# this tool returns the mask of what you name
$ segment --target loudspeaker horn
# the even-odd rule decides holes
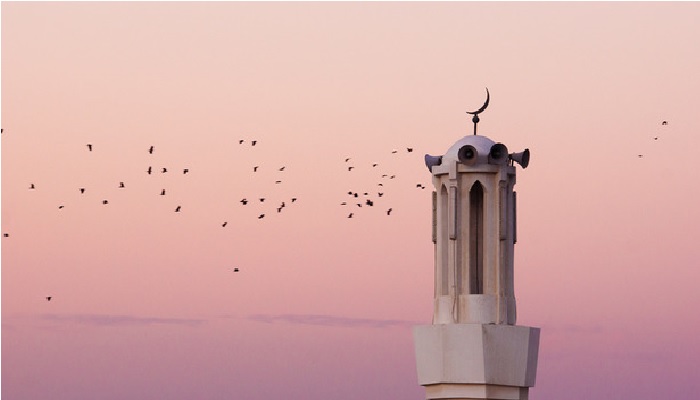
[[[491,148],[489,152],[488,160],[489,164],[501,165],[505,165],[508,161],[508,151],[506,146],[500,143],[495,143]]]
[[[442,161],[442,156],[432,156],[428,154],[425,154],[425,164],[432,173],[432,167],[435,166],[441,165]]]
[[[524,169],[525,167],[526,169],[529,164],[530,157],[530,153],[529,149],[525,149],[523,152],[517,153],[513,153],[509,155],[509,159],[510,159],[518,163]]]
[[[478,152],[474,146],[469,145],[465,145],[460,148],[457,155],[459,161],[466,165],[472,166],[476,164],[477,160]]]

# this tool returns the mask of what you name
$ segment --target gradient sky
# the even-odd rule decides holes
[[[422,155],[440,155],[473,128],[465,112],[482,106],[488,86],[492,101],[481,117],[479,132],[517,152],[529,147],[532,157],[529,169],[518,169],[518,239],[515,262],[518,324],[541,327],[539,369],[531,399],[631,399],[688,398],[700,391],[696,365],[700,359],[699,208],[700,3],[89,3],[2,2],[2,233],[2,312],[2,397],[13,400],[152,399],[422,399],[425,391],[417,383],[411,325],[431,323],[433,279],[430,190],[415,187],[431,182]],[[371,193],[375,207],[341,206],[349,190]]]

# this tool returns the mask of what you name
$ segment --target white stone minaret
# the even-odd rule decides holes
[[[443,156],[426,156],[426,164],[433,176],[433,241],[435,245],[435,272],[434,311],[432,324],[414,327],[418,380],[426,388],[426,399],[500,399],[527,400],[529,388],[535,384],[539,342],[539,328],[516,326],[516,301],[514,291],[514,245],[516,241],[516,221],[515,170],[514,161],[526,168],[529,161],[529,151],[509,154],[506,146],[476,134],[477,115],[474,119],[475,134],[464,137],[451,146]]]

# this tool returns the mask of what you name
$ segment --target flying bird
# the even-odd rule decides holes
[[[239,268],[237,267],[236,266],[233,270],[233,272],[239,272]]]
[[[345,162],[347,162],[352,158],[347,158],[346,157]]]
[[[165,189],[162,189],[161,193],[159,194],[161,195],[165,195],[165,191],[166,193]]]
[[[394,154],[398,152],[397,150],[392,150],[392,154]]]
[[[153,167],[149,166],[146,172],[150,175],[152,172],[152,168]]]
[[[348,202],[342,202],[341,205],[343,205],[343,206],[348,204],[346,203]]]
[[[222,227],[226,227],[227,223],[226,220],[222,225]]]
[[[373,206],[374,205],[372,200],[368,199],[366,201],[366,205],[371,206]]]
[[[298,199],[296,198],[292,198],[291,201],[294,202]]]
[[[119,187],[120,188],[125,188],[124,182],[120,182]]]
[[[354,214],[355,213],[350,213],[348,216],[348,218],[352,218]]]
[[[260,166],[254,166],[253,170],[254,168],[254,172],[256,172],[259,167]]]
[[[389,208],[387,211],[387,215],[390,215],[391,211],[392,213],[392,208]]]
[[[85,188],[81,188],[79,189],[81,194],[83,194],[85,192]]]
[[[413,151],[413,148],[407,148],[407,152],[409,152],[409,153]]]
[[[349,168],[348,166],[348,171],[350,171],[355,167],[350,166]]]
[[[248,200],[244,198],[245,199],[240,200],[240,201],[243,205],[247,205],[248,201]]]
[[[154,150],[154,146],[150,146],[149,151],[148,149],[149,154],[152,154]]]
[[[279,184],[283,182],[281,180],[277,180],[276,182],[275,180],[275,184]]]
[[[181,206],[177,206],[175,210],[175,212],[180,212],[181,208]]]
[[[279,171],[284,171],[285,167],[284,165],[283,167],[279,168]]]
[[[102,203],[104,205],[108,204],[108,200],[103,200]]]
[[[257,142],[257,140],[253,140],[251,143],[252,146],[255,146]]]
[[[638,154],[638,158],[643,158],[643,155],[642,154]]]
[[[423,185],[419,183],[419,184],[416,185],[417,188],[425,189],[425,185],[424,187]]]
[[[9,237],[9,234],[7,233],[3,233],[4,238],[5,237]]]
[[[187,169],[186,167],[183,171],[183,174],[187,174],[189,171],[188,167]]]
[[[58,205],[60,206],[57,208],[62,209],[64,208],[64,205]]]
[[[258,217],[258,219],[261,219],[265,217],[265,214],[260,214]]]
[[[33,183],[31,184],[30,185],[29,189],[31,190],[35,189],[35,185]]]
[[[378,165],[378,163],[374,163],[373,162],[372,167],[377,167]]]
[[[90,152],[91,150],[92,152],[92,144],[87,144],[87,146]]]
[[[239,140],[239,144],[245,143],[244,142],[244,140]]]
[[[164,173],[166,173],[167,172],[167,168],[163,167],[161,172]]]
[[[278,214],[279,212],[280,214],[283,207],[278,207],[277,210]]]
[[[378,196],[381,197],[385,194],[381,192],[378,192]]]
[[[260,198],[259,200],[260,202],[264,202],[265,200],[265,198]]]
[[[51,301],[52,297],[53,296],[49,296],[45,297],[47,301]]]
[[[662,120],[662,125],[668,125],[668,121],[664,120],[663,122]]]

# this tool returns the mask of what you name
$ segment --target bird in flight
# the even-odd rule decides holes
[[[638,154],[638,158],[643,158],[643,155],[642,154]]]
[[[278,207],[277,210],[278,214],[279,212],[280,214],[283,207]]]
[[[662,125],[668,125],[668,121],[664,120],[663,122],[662,120]]]
[[[373,206],[374,205],[372,200],[368,199],[366,201],[366,205],[371,206]]]
[[[102,203],[104,205],[108,204],[108,200],[103,200]]]
[[[239,140],[239,144],[243,144],[244,142],[244,140]]]
[[[394,154],[398,152],[397,150],[392,150],[392,154]]]
[[[419,183],[419,184],[416,185],[417,188],[425,189],[425,185],[424,187],[423,185]]]
[[[46,299],[47,301],[51,301],[52,297],[53,296],[47,296]]]
[[[92,144],[87,144],[87,146],[90,152],[91,150],[92,152]]]
[[[275,184],[279,184],[283,182],[281,180],[277,180],[276,182],[275,180]]]
[[[258,219],[261,219],[265,217],[265,214],[260,214],[258,217]]]
[[[165,195],[165,189],[162,189],[161,193],[159,194],[161,195]]]
[[[291,201],[294,202],[298,199],[296,198],[292,198]]]
[[[279,168],[279,171],[284,171],[285,167],[284,165],[283,167]]]
[[[5,237],[9,237],[9,234],[7,233],[3,233],[4,238]]]
[[[236,266],[233,270],[233,272],[239,272],[239,268],[237,267]]]
[[[183,174],[187,174],[189,171],[188,167],[187,169],[186,167],[183,171]]]
[[[146,172],[150,175],[152,172],[152,168],[153,167],[149,166]]]
[[[374,163],[373,162],[372,167],[377,167],[378,165],[378,163]]]
[[[244,198],[245,199],[240,200],[240,201],[243,205],[247,205],[248,201],[248,200]]]
[[[60,206],[57,208],[62,209],[64,208],[64,205],[58,205]]]
[[[225,221],[222,225],[222,227],[226,227],[227,223],[227,221]]]
[[[381,192],[378,192],[378,196],[381,197],[385,194]]]
[[[257,172],[257,169],[260,167],[258,166],[254,166],[253,170],[254,168],[254,172]]]
[[[264,202],[265,200],[265,198],[260,198],[259,200],[260,202]]]
[[[348,166],[348,171],[350,171],[355,167],[350,166],[349,168]]]
[[[125,188],[124,182],[120,182],[119,187],[120,188]]]
[[[341,205],[343,205],[343,206],[348,204],[346,203],[348,202],[342,202]]]
[[[180,212],[181,208],[181,206],[177,206],[175,210],[175,212]]]
[[[407,152],[409,152],[409,153],[413,151],[413,148],[407,148]]]
[[[83,194],[85,192],[85,188],[81,188],[79,189],[81,194]]]
[[[148,149],[149,154],[152,154],[154,150],[154,146],[150,146],[149,151]]]
[[[167,172],[167,168],[163,167],[161,172],[164,173],[166,173]]]
[[[258,140],[253,140],[252,142],[251,140],[251,145],[254,146],[256,145],[257,141]]]
[[[29,189],[31,190],[35,189],[35,185],[32,183],[31,182]]]
[[[392,208],[389,208],[387,211],[387,215],[390,215],[391,211],[392,213]]]
[[[348,216],[348,218],[352,218],[354,214],[355,213],[350,213]]]
[[[347,158],[346,157],[345,162],[347,162],[352,158]]]

